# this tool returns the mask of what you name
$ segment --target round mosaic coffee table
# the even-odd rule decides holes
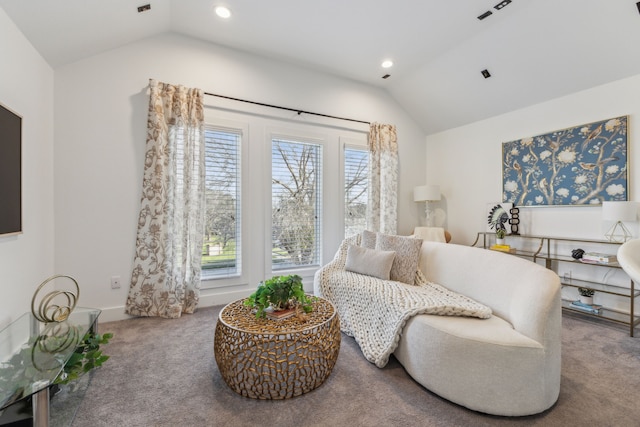
[[[317,298],[313,303],[313,312],[300,319],[294,316],[286,319],[274,320],[263,318],[257,319],[251,308],[244,306],[244,299],[230,303],[221,310],[215,331],[214,352],[217,364],[223,379],[232,390],[245,397],[260,399],[284,399],[300,395],[319,387],[330,375],[338,357],[341,337],[338,317],[332,304],[325,299]]]

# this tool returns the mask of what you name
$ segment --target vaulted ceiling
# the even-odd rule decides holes
[[[286,0],[265,1],[253,0],[0,0],[0,5],[47,61],[55,68],[146,37],[166,32],[175,32],[229,47],[316,69],[386,89],[428,134],[462,125],[640,73],[640,56],[636,51],[640,36],[640,9],[634,0],[421,0],[326,0],[320,1]],[[233,17],[223,21],[213,13],[213,6],[228,6]],[[382,59],[393,59],[392,69],[382,69]],[[149,3],[151,10],[138,14],[137,7]],[[480,72],[486,69],[492,76],[485,79]],[[493,13],[481,21],[478,17],[488,11]],[[500,9],[494,8],[500,3],[510,3]]]

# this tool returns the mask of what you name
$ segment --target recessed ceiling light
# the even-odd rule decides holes
[[[231,15],[231,11],[226,7],[222,6],[219,6],[215,7],[215,13],[220,17],[226,19],[230,17]]]
[[[389,60],[386,60],[382,62],[381,66],[384,68],[389,68],[393,66],[393,61]]]

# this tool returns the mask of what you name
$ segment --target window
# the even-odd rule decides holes
[[[316,265],[320,264],[321,224],[322,210],[321,206],[322,194],[321,189],[322,145],[280,138],[272,138],[272,145],[272,262],[272,270],[279,270],[287,268]]]
[[[202,275],[207,278],[214,278],[236,276],[241,275],[241,213],[240,146],[242,133],[238,130],[221,128],[208,126],[205,131],[206,193],[205,230],[203,246],[202,267]]]
[[[344,147],[344,221],[345,227],[343,236],[348,237],[357,234],[366,228],[366,209],[368,201],[368,162],[369,154],[367,148]]]

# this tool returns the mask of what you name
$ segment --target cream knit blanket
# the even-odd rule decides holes
[[[409,285],[399,282],[380,279],[343,270],[348,244],[357,244],[353,237],[344,241],[333,261],[316,274],[317,285],[323,296],[333,303],[338,313],[342,332],[355,338],[367,360],[382,368],[387,364],[389,357],[396,348],[404,325],[411,317],[420,314],[425,314],[487,318],[491,317],[491,309],[467,297],[451,291],[440,285],[428,282],[420,271],[416,272],[416,285]]]

